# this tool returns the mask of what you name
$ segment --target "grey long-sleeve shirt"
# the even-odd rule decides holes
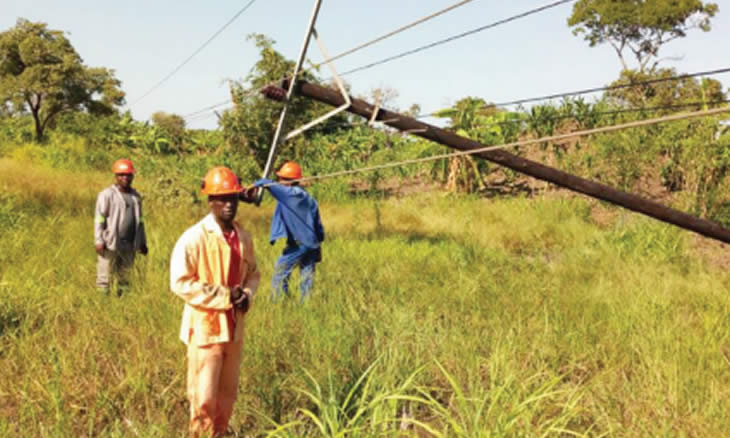
[[[98,194],[96,205],[94,223],[94,236],[95,244],[98,245],[103,243],[106,248],[112,251],[116,250],[119,237],[119,229],[125,213],[126,205],[122,194],[116,185],[112,185]],[[135,190],[130,188],[130,194],[132,194],[134,217],[136,225],[134,247],[136,251],[143,247],[147,247],[146,237],[142,215],[142,203],[140,194]]]

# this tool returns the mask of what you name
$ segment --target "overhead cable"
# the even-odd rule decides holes
[[[560,98],[572,97],[584,94],[588,94],[601,91],[607,91],[645,86],[657,83],[675,81],[696,77],[709,76],[730,72],[730,68],[722,68],[718,69],[684,74],[663,78],[658,78],[642,81],[632,82],[625,84],[597,87],[582,90],[521,99],[513,101],[493,104],[487,103],[485,107],[504,107],[512,105],[546,100]],[[422,119],[420,118],[437,117],[438,111],[421,114],[415,118]]]
[[[438,46],[490,29],[521,19],[540,12],[554,8],[561,5],[575,1],[576,0],[560,0],[549,4],[494,22],[438,41],[385,58],[381,60],[352,69],[340,74],[340,76],[348,75],[390,62]]]
[[[703,106],[713,106],[726,103],[730,103],[730,99],[723,99],[711,101],[701,101],[687,102],[682,104],[668,105],[649,107],[626,108],[604,111],[599,111],[586,113],[586,116],[597,117],[633,113],[650,112],[654,112],[666,110],[680,109]],[[517,119],[488,123],[480,126],[484,127],[525,123],[530,121],[525,117]],[[564,114],[546,117],[536,117],[540,121],[554,121],[570,119],[577,119],[580,117],[575,114]]]
[[[549,99],[572,97],[595,92],[631,88],[664,82],[676,81],[691,78],[708,76],[726,73],[730,73],[730,68],[722,68],[718,69],[690,73],[664,78],[658,78],[649,80],[611,86],[598,87],[582,90],[531,98],[522,99],[506,103],[492,104],[487,104],[486,107],[504,107],[513,104],[539,101]],[[599,116],[638,112],[677,109],[703,105],[711,105],[730,102],[727,100],[717,100],[719,101],[699,102],[692,102],[673,105],[637,108],[628,108],[597,112],[592,114]],[[229,100],[184,116],[187,120],[189,118],[194,119],[197,115],[232,102]],[[503,125],[517,123],[522,123],[526,119],[520,119],[492,123],[485,126]],[[420,114],[413,118],[420,119],[434,117],[438,117],[438,111]],[[560,115],[545,118],[542,120],[557,120],[573,118],[573,115]]]
[[[242,8],[227,22],[220,28],[207,40],[187,58],[167,75],[142,95],[130,104],[130,106],[135,105],[146,97],[162,85],[180,70],[218,36],[229,26],[256,2],[256,0],[251,0]]]
[[[410,29],[450,11],[471,2],[472,0],[463,0],[455,4],[419,19],[413,22],[398,28],[372,40],[364,43],[338,54],[327,60],[328,63],[345,57],[400,33],[406,30]],[[315,64],[315,67],[320,67],[323,63]]]
[[[232,99],[228,99],[228,100],[206,107],[188,114],[184,115],[183,114],[183,118],[191,118],[200,114],[203,113],[214,110],[222,106],[232,103]]]
[[[657,78],[643,81],[592,88],[564,93],[559,93],[498,103],[493,105],[500,107],[553,99],[562,98],[604,91],[609,91],[659,83],[670,81],[675,81],[702,76],[710,76],[730,72],[730,68],[723,68],[719,69],[698,72],[663,78]]]
[[[462,0],[452,5],[407,24],[367,42],[358,45],[352,48],[338,54],[327,60],[328,63],[345,57],[389,38],[444,14],[473,1],[474,0]],[[193,112],[183,116],[185,118],[197,115],[197,114],[215,109],[233,102],[230,98],[227,100]],[[314,69],[319,68],[324,62],[317,64],[313,67],[304,70],[301,72],[310,72]],[[256,89],[249,95],[261,90]]]

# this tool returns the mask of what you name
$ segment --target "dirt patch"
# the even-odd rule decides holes
[[[698,235],[694,235],[691,241],[691,248],[696,253],[706,262],[711,266],[724,269],[728,269],[730,266],[730,245],[719,242],[715,240]]]
[[[591,209],[590,218],[593,223],[604,229],[613,227],[616,223],[620,213],[619,209],[606,206],[596,202]]]
[[[13,401],[8,397],[0,397],[0,418],[8,419],[13,418],[17,418],[19,410],[17,406],[13,404]]]
[[[651,169],[645,169],[634,185],[634,193],[645,198],[667,205],[670,203],[672,196],[671,192],[663,185],[659,177],[651,174]]]

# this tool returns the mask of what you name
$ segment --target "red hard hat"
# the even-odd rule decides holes
[[[283,178],[292,179],[298,179],[302,178],[302,172],[301,168],[297,163],[293,161],[289,161],[282,165],[280,169],[276,173],[276,175]]]
[[[112,168],[114,174],[132,174],[136,173],[133,165],[131,161],[127,159],[120,159],[115,161]]]
[[[232,170],[226,167],[216,167],[210,170],[209,170],[204,179],[201,192],[207,195],[222,195],[240,193],[242,190],[237,176]]]

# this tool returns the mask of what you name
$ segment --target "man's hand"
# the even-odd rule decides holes
[[[95,250],[98,255],[103,256],[105,247],[103,243],[101,243],[95,245]]]
[[[251,204],[256,202],[257,194],[257,190],[259,190],[255,187],[250,187],[245,189],[240,193],[239,197],[240,201]]]
[[[269,85],[262,89],[261,92],[264,96],[270,99],[282,102],[286,101],[286,90],[280,87],[272,85]]]
[[[231,299],[232,303],[235,308],[244,312],[245,313],[249,311],[251,300],[251,290],[242,288],[240,285],[231,289]]]
[[[148,247],[145,245],[140,248],[140,252],[141,254],[146,256],[147,255],[149,251],[148,252]]]

